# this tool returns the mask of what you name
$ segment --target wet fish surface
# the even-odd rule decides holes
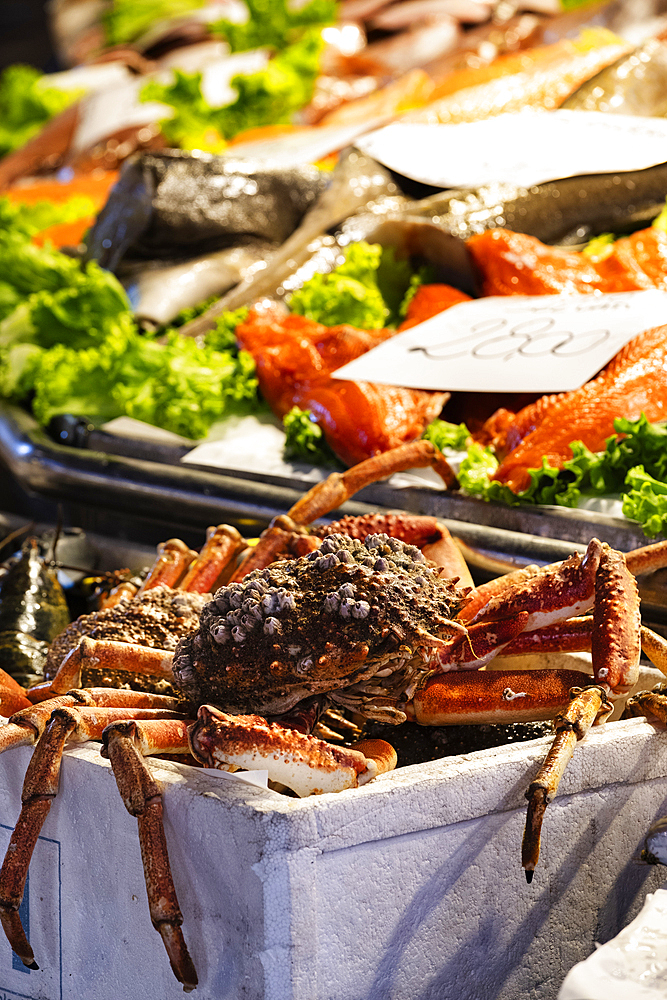
[[[412,204],[410,214],[428,218],[449,232],[464,239],[492,228],[501,227],[536,237],[547,244],[578,245],[601,232],[627,232],[640,227],[654,219],[663,207],[667,190],[667,162],[643,170],[572,177],[525,188],[503,183],[490,184],[473,191],[464,190],[444,191]]]
[[[667,113],[667,42],[661,37],[649,39],[632,53],[625,55],[584,83],[561,105],[565,109],[595,111],[616,114],[664,117]]]
[[[159,154],[143,154],[128,162],[89,236],[87,258],[97,260],[102,267],[115,271],[124,257],[152,259],[186,258],[260,239],[279,246],[295,230],[328,184],[328,177],[312,165],[273,169],[261,166],[255,161],[170,150]]]

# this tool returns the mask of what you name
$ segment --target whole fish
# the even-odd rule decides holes
[[[253,161],[170,150],[163,153],[140,155],[126,164],[88,239],[87,259],[95,259],[105,268],[115,271],[123,258],[172,259],[177,255],[186,258],[260,239],[279,245],[294,231],[326,186],[328,178],[311,164],[289,168],[267,168]]]
[[[0,581],[0,667],[23,686],[27,687],[43,679],[47,652],[51,641],[69,624],[69,615],[64,594],[55,573],[42,558],[37,540],[31,537],[23,546],[20,558]]]
[[[667,116],[667,41],[661,37],[651,38],[631,53],[625,55],[584,83],[563,103],[562,108],[616,114],[661,117]]]
[[[581,244],[593,236],[605,231],[622,232],[637,228],[655,218],[663,206],[667,187],[667,162],[641,170],[610,174],[596,174],[567,178],[526,188],[497,182],[474,190],[451,190],[436,194],[410,205],[410,214],[430,219],[451,233],[465,240],[475,234],[499,227],[533,236],[547,243],[566,245]]]
[[[333,172],[330,185],[325,189],[299,226],[272,257],[266,268],[256,272],[215,303],[202,315],[181,328],[182,335],[196,336],[213,327],[217,317],[227,310],[233,310],[252,303],[265,296],[273,296],[286,280],[302,265],[312,257],[318,238],[369,203],[381,198],[398,194],[398,188],[387,170],[369,157],[355,150],[348,150],[341,157]]]

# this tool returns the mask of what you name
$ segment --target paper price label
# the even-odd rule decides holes
[[[593,377],[628,341],[644,331],[667,321],[667,293],[657,290],[600,295],[488,297],[455,306],[388,341],[335,372],[335,378],[370,381],[414,388],[463,391],[554,392],[574,390]]]

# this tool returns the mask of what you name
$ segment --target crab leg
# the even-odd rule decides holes
[[[63,660],[53,680],[30,688],[30,701],[38,702],[63,693],[81,684],[87,668],[94,668],[116,673],[123,671],[148,675],[171,682],[174,678],[171,670],[172,654],[159,648],[142,646],[138,644],[120,642],[112,640],[96,640],[84,637],[77,648],[70,651]]]
[[[287,533],[294,531],[296,526],[309,524],[338,507],[363,488],[394,473],[417,467],[433,467],[449,488],[456,483],[456,477],[442,454],[428,441],[420,440],[396,448],[366,460],[342,473],[333,473],[325,480],[315,485],[284,515],[276,518],[262,535],[257,546],[231,577],[231,581],[239,581],[252,569],[265,567],[286,549]]]
[[[202,593],[212,592],[219,579],[246,543],[235,527],[222,524],[216,527],[208,527],[206,535],[206,542],[198,556],[191,564],[179,585],[180,590]]]
[[[139,835],[151,920],[163,940],[174,975],[182,983],[185,993],[196,989],[198,977],[181,930],[183,919],[176,894],[170,867],[163,823],[162,791],[149,770],[144,757],[152,753],[189,753],[187,724],[182,721],[145,724],[129,721],[112,724],[104,730],[102,755],[109,758],[122,799],[129,813],[137,818]]]
[[[555,719],[556,737],[535,779],[530,785],[526,794],[529,803],[522,845],[522,863],[528,883],[532,882],[534,870],[539,858],[542,821],[547,806],[555,796],[562,775],[573,754],[576,743],[584,737],[601,714],[608,715],[613,707],[607,699],[604,689],[598,686],[591,686],[584,689],[572,687],[570,707]]]
[[[417,467],[433,467],[449,488],[456,483],[456,478],[444,457],[429,441],[419,440],[372,457],[341,473],[333,473],[325,480],[311,488],[288,512],[288,516],[297,524],[308,524],[339,506],[363,488],[394,473]]]
[[[139,590],[139,595],[150,589],[162,585],[174,587],[183,576],[189,565],[198,554],[190,549],[180,539],[171,539],[158,546],[156,560]]]
[[[571,687],[589,683],[590,675],[577,671],[545,670],[524,671],[462,671],[432,676],[404,708],[407,717],[422,725],[493,724],[540,721],[550,719],[567,704]]]
[[[63,750],[67,741],[84,742],[91,739],[99,739],[105,726],[111,721],[134,716],[140,718],[168,718],[173,712],[151,708],[105,708],[82,706],[77,708],[61,704],[52,711],[40,737],[27,770],[22,791],[22,808],[0,872],[0,918],[11,947],[28,968],[37,969],[33,952],[23,929],[18,912],[23,895],[30,861],[38,837],[58,789]],[[40,708],[26,711],[41,715]]]
[[[317,738],[266,720],[258,715],[231,716],[210,705],[200,707],[197,720],[190,734],[191,752],[205,766],[226,770],[245,769],[268,769],[270,779],[288,786],[300,796],[340,790],[364,784],[378,774],[381,769],[388,769],[387,744],[382,741],[368,741],[369,756],[358,750],[334,746]],[[377,752],[371,757],[373,743]]]
[[[613,709],[608,694],[613,698],[631,689],[637,679],[640,654],[640,633],[639,596],[636,582],[622,554],[602,544],[599,559],[599,566],[595,580],[595,606],[592,635],[592,656],[594,677],[598,683],[582,690],[573,689],[571,705],[556,721],[556,738],[536,778],[526,793],[528,808],[522,850],[522,864],[530,883],[539,857],[541,826],[546,807],[556,794],[560,779],[573,753],[576,742],[584,737],[592,725],[603,723]]]

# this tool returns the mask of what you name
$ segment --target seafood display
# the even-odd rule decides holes
[[[174,541],[163,546],[143,593],[155,597],[145,625],[142,621],[143,596],[120,598],[110,616],[79,620],[59,650],[60,665],[52,679],[29,690],[33,707],[17,712],[2,731],[1,748],[37,744],[24,784],[22,813],[0,874],[0,917],[13,948],[29,968],[37,967],[18,913],[33,846],[56,793],[62,753],[66,743],[101,737],[125,804],[138,821],[152,919],[165,944],[174,973],[187,991],[197,986],[197,975],[180,928],[182,918],[172,881],[161,819],[161,792],[142,758],[157,753],[191,754],[206,767],[227,769],[268,767],[271,778],[300,796],[355,787],[396,765],[391,745],[371,739],[340,749],[309,733],[320,719],[327,733],[327,711],[341,723],[345,711],[397,723],[408,717],[428,726],[511,718],[557,718],[555,742],[531,787],[522,862],[529,882],[538,859],[541,819],[575,746],[593,724],[606,720],[613,701],[633,686],[641,647],[665,669],[665,642],[640,624],[634,574],[666,565],[664,542],[622,556],[594,539],[585,554],[538,570],[534,566],[472,590],[465,568],[446,531],[434,519],[389,517],[349,518],[312,534],[306,526],[372,479],[411,464],[431,464],[448,475],[438,451],[422,442],[371,460],[317,486],[269,528],[256,547],[238,563],[239,537],[229,529],[217,529],[195,562],[186,546]],[[527,642],[533,648],[592,648],[594,678],[580,671],[479,671],[498,651],[520,653]],[[185,698],[117,688],[80,687],[98,679],[124,684],[142,674],[158,685],[166,680]],[[630,710],[664,714],[664,698],[654,694],[636,697]],[[194,612],[192,623],[175,647],[169,625]],[[213,596],[200,593],[232,565],[232,576]],[[172,608],[161,639],[155,631],[155,608]],[[136,644],[145,634],[157,639],[157,647]],[[423,551],[401,538],[420,542]]]

